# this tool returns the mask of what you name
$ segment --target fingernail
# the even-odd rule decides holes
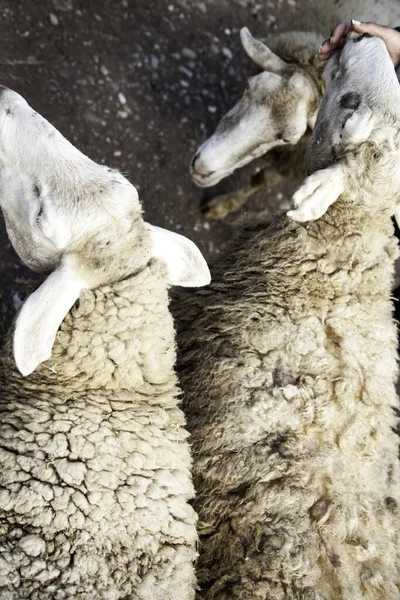
[[[353,26],[354,25],[360,25],[362,24],[361,21],[353,19],[351,21]]]
[[[329,40],[329,43],[332,44],[333,44],[335,40],[334,36],[331,36]]]
[[[318,57],[318,54],[322,53],[323,48],[322,44],[319,48],[317,55]]]

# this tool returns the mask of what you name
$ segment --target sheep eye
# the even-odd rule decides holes
[[[282,133],[278,133],[276,136],[276,139],[284,142],[285,143],[289,143],[290,141],[290,140],[284,137]]]
[[[39,224],[39,222],[43,214],[43,206],[41,205],[38,212],[36,216],[36,224]]]
[[[359,107],[361,103],[361,98],[360,94],[353,92],[348,92],[341,97],[340,102],[340,107],[344,109],[346,109],[357,110]]]
[[[36,197],[39,197],[40,195],[40,190],[38,185],[37,184],[35,185],[33,190]]]

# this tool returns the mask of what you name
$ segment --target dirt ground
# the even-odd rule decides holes
[[[75,145],[94,160],[120,169],[138,187],[148,222],[184,233],[198,243],[208,259],[221,252],[233,234],[231,223],[237,219],[237,213],[221,224],[203,220],[199,207],[203,192],[192,185],[188,172],[189,161],[196,148],[213,130],[219,119],[240,95],[252,67],[239,44],[239,28],[247,24],[256,34],[264,35],[289,22],[296,5],[295,0],[258,1],[236,0],[108,0],[0,0],[0,38],[2,42],[0,61],[0,83],[20,92],[35,109],[49,120]],[[13,252],[1,222],[0,239],[0,335],[4,334],[18,304],[15,279],[28,274]],[[256,168],[254,164],[218,186],[218,191],[229,191],[246,178]],[[250,202],[246,210],[260,210],[268,199],[264,192]],[[282,191],[278,188],[268,195],[273,202]]]
[[[205,221],[200,212],[201,197],[232,190],[248,180],[260,163],[254,162],[206,193],[191,183],[188,171],[189,160],[200,143],[211,134],[219,119],[239,98],[253,67],[239,44],[239,29],[246,24],[255,35],[264,36],[279,29],[293,29],[303,8],[312,14],[313,0],[67,0],[0,0],[0,38],[3,44],[0,59],[0,83],[20,92],[35,109],[49,120],[75,145],[94,160],[119,169],[138,187],[148,221],[185,234],[198,244],[207,258],[213,260],[236,232],[232,225],[241,214],[236,213],[223,222]],[[30,274],[15,256],[0,220],[0,336],[4,334],[19,302],[16,293],[16,279]],[[290,197],[293,187],[289,182],[275,188],[257,193],[240,213],[256,211],[275,204],[284,196]]]

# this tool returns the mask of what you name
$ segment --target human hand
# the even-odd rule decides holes
[[[342,22],[335,26],[329,39],[325,40],[319,50],[318,58],[323,61],[328,60],[336,50],[340,50],[345,44],[347,35],[351,30],[361,34],[366,33],[379,37],[385,42],[387,49],[395,67],[399,66],[400,62],[400,32],[393,28],[372,23],[362,23],[355,20],[346,22]]]

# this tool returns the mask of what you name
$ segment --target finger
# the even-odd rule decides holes
[[[325,61],[326,61],[333,55],[335,51],[333,50],[330,52],[320,53],[319,52],[317,56],[318,60]]]
[[[320,47],[318,51],[317,56],[321,55],[324,56],[329,56],[336,50],[338,46],[330,44],[328,40],[327,39]]]
[[[330,38],[330,43],[332,44],[336,44],[341,38],[346,36],[353,28],[352,22],[350,21],[346,21],[348,22],[342,22],[340,23],[332,30]]]
[[[331,45],[321,46],[317,55],[317,59],[324,61],[329,59],[336,51],[340,51],[344,46],[346,42],[346,38],[342,38],[337,44],[333,46]]]
[[[317,58],[322,61],[326,61],[334,55],[335,53],[343,48],[344,44],[341,45],[336,47],[328,51],[321,52],[317,54]]]
[[[379,37],[383,37],[387,36],[389,28],[388,27],[369,22],[361,22],[353,20],[352,22],[353,26],[353,30],[359,33],[370,33],[371,35],[375,35]]]
[[[319,51],[323,51],[326,48],[330,49],[330,39],[328,38],[324,40],[321,45]]]

